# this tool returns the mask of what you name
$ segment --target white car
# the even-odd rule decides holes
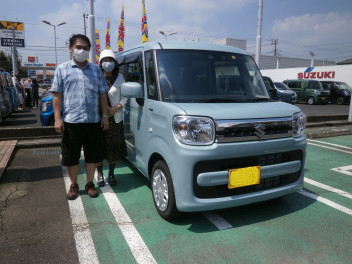
[[[290,89],[285,83],[279,82],[274,82],[274,86],[282,92],[285,93],[291,94],[292,96],[292,103],[297,103],[297,96],[296,92]]]

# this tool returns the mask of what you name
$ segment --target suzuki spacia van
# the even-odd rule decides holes
[[[301,189],[303,185],[306,139],[304,132],[307,117],[296,106],[270,99],[261,75],[252,57],[242,50],[228,46],[194,42],[149,42],[135,48],[118,53],[116,57],[126,81],[122,86],[122,94],[129,99],[124,111],[125,136],[128,148],[128,160],[150,181],[155,206],[160,216],[167,220],[175,218],[182,212],[204,211],[244,205],[280,197]]]

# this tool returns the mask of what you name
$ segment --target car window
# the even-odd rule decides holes
[[[348,91],[352,91],[352,88],[346,83],[340,82],[336,82],[335,85],[340,89],[346,90]]]
[[[318,81],[308,81],[308,83],[307,88],[310,89],[318,90],[319,89],[323,89],[322,84]]]
[[[329,82],[321,82],[322,85],[324,89],[326,89],[331,90],[329,89],[333,88],[333,83]]]
[[[290,89],[285,83],[275,82],[274,83],[274,84],[276,87],[277,88],[280,90],[290,90]]]

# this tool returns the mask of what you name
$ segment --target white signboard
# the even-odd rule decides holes
[[[5,47],[12,46],[13,46],[13,28],[15,32],[15,39],[16,47],[25,47],[24,38],[24,26],[23,22],[22,22],[1,21],[0,22],[0,36],[1,46]]]

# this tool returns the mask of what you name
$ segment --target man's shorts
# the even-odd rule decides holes
[[[101,135],[102,129],[100,123],[81,123],[77,124],[69,123],[64,122],[64,130],[62,138],[62,162],[61,162],[63,166],[71,166],[78,165],[82,148],[83,145],[85,161],[87,163],[96,163],[101,162],[103,158],[101,142]]]

